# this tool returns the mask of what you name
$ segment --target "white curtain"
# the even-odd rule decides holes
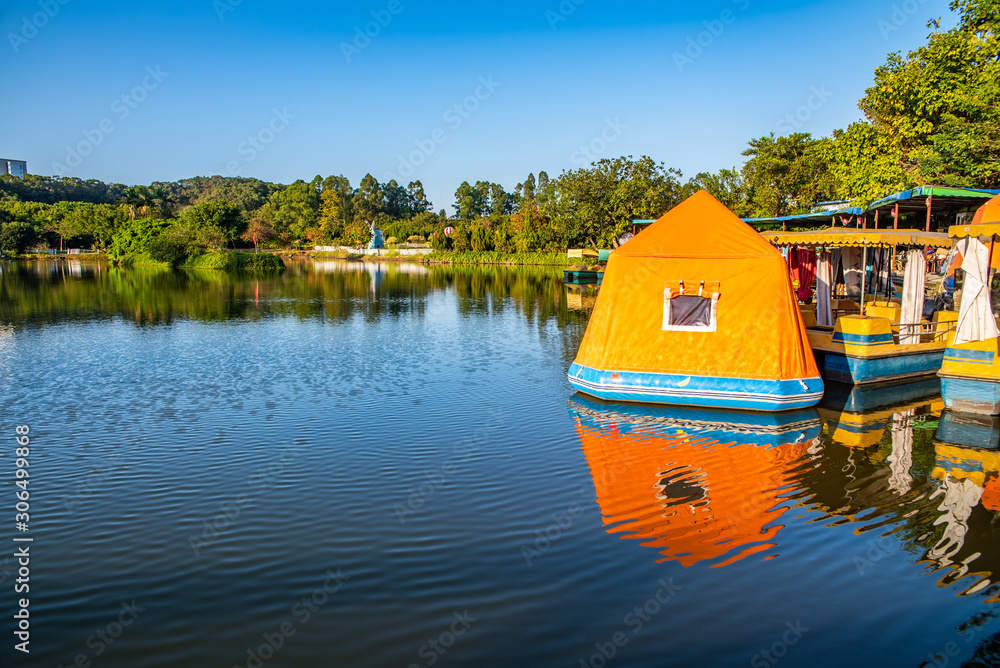
[[[1000,336],[992,311],[988,287],[989,259],[989,252],[987,247],[974,237],[966,237],[958,241],[958,248],[963,257],[963,268],[966,272],[964,281],[960,311],[956,328],[955,345],[977,341],[983,341]]]
[[[821,326],[833,326],[834,322],[831,307],[831,298],[834,276],[830,253],[822,252],[818,255],[817,264],[817,276],[816,280],[817,292],[817,323]]]
[[[858,248],[842,248],[841,253],[844,273],[845,283],[848,295],[857,295],[861,293],[862,273],[862,249]]]
[[[907,253],[900,318],[900,329],[899,344],[915,344],[920,343],[920,328],[919,323],[921,322],[925,296],[925,283],[926,263],[922,249],[911,249]]]

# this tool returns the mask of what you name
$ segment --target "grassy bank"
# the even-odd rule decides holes
[[[279,256],[269,253],[251,253],[235,251],[226,251],[209,253],[188,258],[180,266],[184,268],[248,271],[279,271],[285,268],[285,263]]]
[[[508,254],[495,251],[468,251],[466,252],[434,252],[423,256],[423,261],[441,263],[447,263],[461,265],[469,264],[492,265],[509,265],[524,266],[528,265],[549,266],[565,266],[569,263],[565,252],[533,252]]]

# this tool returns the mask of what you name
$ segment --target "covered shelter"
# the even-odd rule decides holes
[[[864,217],[864,226],[877,229],[898,228],[903,224],[909,227],[923,227],[925,231],[945,230],[953,224],[960,223],[959,216],[973,212],[987,200],[1000,194],[1000,190],[992,190],[957,188],[934,186],[922,186],[890,195],[870,204]]]
[[[770,411],[788,410],[816,405],[824,389],[792,288],[787,266],[781,253],[707,192],[699,191],[611,254],[598,301],[576,358],[569,371],[569,381],[578,391],[605,399]]]

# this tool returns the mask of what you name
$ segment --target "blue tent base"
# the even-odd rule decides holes
[[[816,406],[823,394],[823,383],[820,377],[788,380],[771,380],[711,377],[657,373],[619,372],[608,370],[597,370],[574,363],[570,368],[568,378],[571,385],[579,392],[605,400],[671,405],[773,412],[791,410]]]

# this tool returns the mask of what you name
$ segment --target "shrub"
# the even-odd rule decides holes
[[[0,251],[15,254],[21,254],[36,243],[37,237],[36,231],[34,227],[28,223],[20,221],[6,222],[0,230]]]
[[[251,253],[232,251],[222,251],[203,254],[189,258],[183,265],[185,268],[231,270],[253,272],[262,271],[280,271],[285,268],[285,264],[279,256],[269,253]]]

